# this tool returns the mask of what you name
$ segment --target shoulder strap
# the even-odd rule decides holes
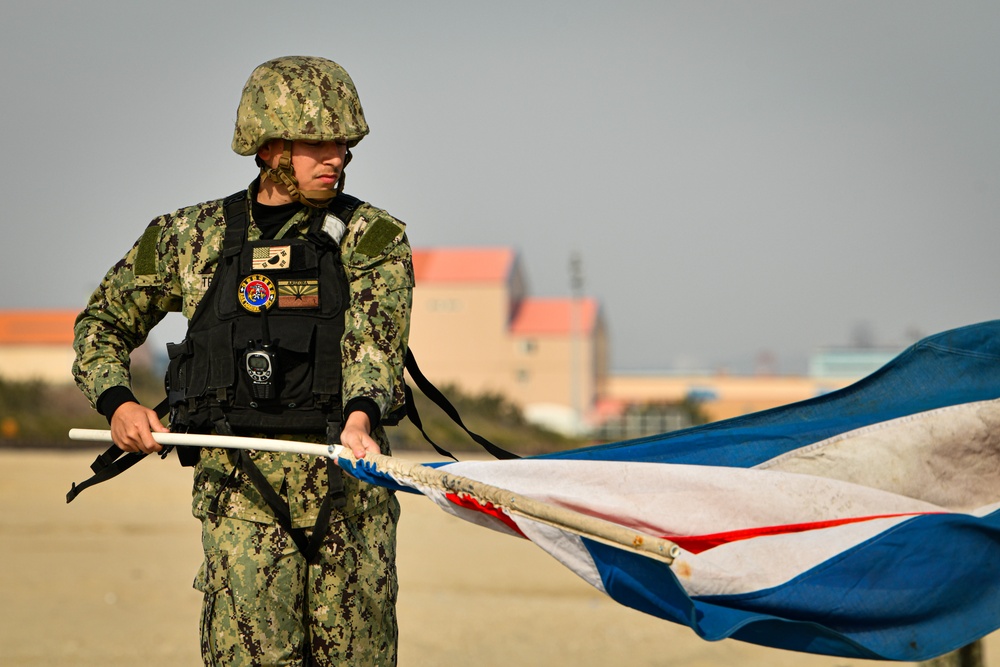
[[[326,208],[326,210],[342,220],[345,224],[349,224],[355,210],[363,203],[362,200],[345,193],[339,193]]]
[[[497,459],[515,459],[520,457],[494,444],[485,438],[469,430],[464,424],[457,410],[447,399],[421,372],[411,351],[408,348],[405,360],[405,367],[416,385],[423,393],[439,407],[478,444]],[[454,456],[434,443],[424,430],[414,402],[412,392],[404,382],[407,415],[411,421],[420,431],[423,436],[434,448],[438,453],[456,460]]]
[[[336,196],[326,208],[317,210],[308,234],[312,241],[320,245],[339,245],[340,238],[332,238],[327,232],[323,231],[327,216],[332,215],[342,222],[345,228],[349,225],[356,209],[363,203],[361,199],[342,193]]]
[[[239,191],[223,200],[224,217],[226,226],[223,243],[223,257],[229,257],[240,254],[246,235],[246,229],[249,217],[247,196],[246,191]]]

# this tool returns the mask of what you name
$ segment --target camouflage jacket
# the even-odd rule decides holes
[[[222,247],[225,225],[221,199],[184,208],[153,220],[126,256],[111,268],[76,321],[75,336],[76,359],[73,370],[77,383],[93,405],[106,389],[130,385],[129,355],[167,313],[179,311],[190,320],[210,284]],[[358,206],[341,240],[341,256],[351,294],[341,348],[343,363],[342,402],[361,397],[372,399],[384,416],[403,404],[402,377],[408,334],[413,281],[412,258],[403,223],[369,204]],[[295,527],[311,527],[326,491],[325,461],[320,457],[255,452],[253,459],[275,489],[287,497]],[[224,484],[231,470],[224,450],[205,449],[195,470],[194,515],[204,518],[213,499],[219,496],[218,514],[269,523],[274,515],[249,482],[238,475],[235,484]],[[384,501],[386,492],[360,483],[345,474],[349,504],[343,513],[352,514]],[[308,210],[296,214],[277,235],[277,239],[301,236],[308,230]],[[373,436],[388,454],[388,442],[382,428],[376,428]],[[248,240],[258,240],[260,231],[251,219],[248,229]],[[247,196],[255,194],[253,184]]]

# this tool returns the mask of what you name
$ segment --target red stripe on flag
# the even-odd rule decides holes
[[[522,537],[526,537],[506,512],[490,503],[486,502],[480,502],[474,497],[452,493],[447,493],[446,497],[449,501],[458,506],[486,514],[495,518],[503,523]]]
[[[791,524],[744,529],[719,533],[693,536],[663,536],[663,538],[673,542],[688,552],[697,554],[725,544],[765,536],[798,533],[885,518],[916,516],[928,514],[942,514],[942,512],[885,514],[796,524]]]

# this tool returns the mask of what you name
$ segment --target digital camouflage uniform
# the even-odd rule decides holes
[[[232,469],[224,449],[203,449],[194,470],[193,514],[202,521],[205,559],[194,586],[204,593],[201,646],[206,665],[302,665],[302,642],[309,638],[313,664],[386,665],[396,662],[396,602],[395,530],[400,510],[392,492],[343,475],[348,504],[334,514],[318,559],[309,566],[251,482],[241,473],[227,484]],[[130,386],[129,356],[167,312],[178,311],[190,320],[210,284],[222,247],[225,226],[221,199],[189,207],[154,219],[127,255],[110,270],[75,323],[75,380],[93,404],[109,388]],[[341,348],[343,363],[342,404],[361,396],[374,402],[384,417],[403,403],[402,372],[408,332],[413,280],[411,253],[403,224],[378,208],[362,203],[355,211],[339,244],[350,296]],[[325,458],[255,451],[251,459],[289,506],[293,527],[311,529],[328,488]],[[306,234],[310,209],[306,206],[284,226],[275,238],[292,238]],[[385,454],[390,446],[382,426],[371,432]],[[261,235],[251,217],[247,230],[250,242]],[[324,435],[294,437],[325,442]],[[310,624],[303,628],[303,610],[307,608]],[[253,198],[256,181],[247,192]]]

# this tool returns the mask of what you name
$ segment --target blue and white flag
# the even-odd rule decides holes
[[[568,525],[531,518],[467,491],[455,492],[362,460],[352,472],[366,481],[425,494],[453,515],[532,540],[596,588],[622,604],[689,627],[706,640],[731,638],[782,649],[869,659],[920,661],[947,653],[1000,628],[1000,320],[940,333],[917,343],[874,374],[845,389],[788,406],[658,436],[511,461],[461,462],[433,466],[451,477],[485,483],[551,506],[678,545],[671,564],[625,545],[610,545]]]

